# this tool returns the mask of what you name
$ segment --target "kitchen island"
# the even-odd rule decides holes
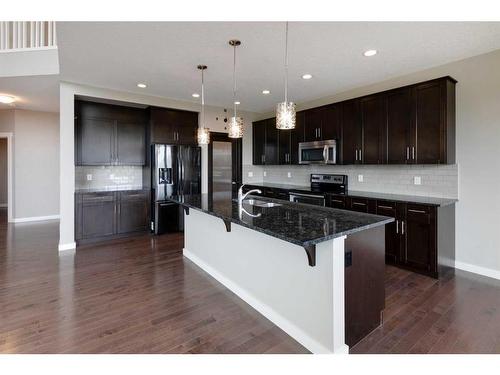
[[[380,318],[384,305],[384,267],[385,225],[395,220],[387,217],[294,203],[261,197],[253,197],[240,204],[228,195],[199,194],[195,195],[172,196],[167,199],[183,206],[185,211],[185,234],[184,255],[215,278],[313,353],[348,353],[347,341],[352,345],[380,324]]]

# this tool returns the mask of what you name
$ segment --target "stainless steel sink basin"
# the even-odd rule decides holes
[[[281,204],[277,203],[264,201],[260,200],[252,199],[247,199],[243,201],[243,204],[248,204],[253,206],[262,207],[268,208],[273,207],[281,206]]]

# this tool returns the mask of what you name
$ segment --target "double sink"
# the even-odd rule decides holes
[[[247,204],[258,207],[267,208],[281,206],[281,204],[277,203],[264,201],[255,199],[245,199],[244,201],[243,199],[243,204]]]

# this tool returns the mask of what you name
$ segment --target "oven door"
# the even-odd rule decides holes
[[[336,164],[336,140],[328,140],[330,141],[312,142],[305,142],[299,143],[299,164]]]
[[[290,200],[290,202],[298,203],[302,203],[320,206],[325,206],[325,197],[322,195],[305,194],[301,193],[296,193],[292,192],[289,194]]]

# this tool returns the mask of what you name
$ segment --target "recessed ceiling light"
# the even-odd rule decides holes
[[[4,95],[0,95],[0,103],[6,104],[10,104],[14,102],[15,100],[15,98],[11,96]]]
[[[302,75],[302,78],[306,80],[311,79],[312,77],[312,75],[310,74],[306,74]]]
[[[368,50],[363,53],[364,56],[369,57],[376,55],[378,51],[373,49],[372,50]]]
[[[192,97],[196,98],[199,98],[201,96],[197,93],[193,93],[192,96]]]
[[[270,94],[270,90],[264,90],[263,89],[262,94],[266,95]]]
[[[139,83],[136,85],[140,88],[146,88],[147,86],[147,85],[143,83]]]
[[[239,101],[235,101],[234,104],[236,105],[240,105],[240,102]]]

